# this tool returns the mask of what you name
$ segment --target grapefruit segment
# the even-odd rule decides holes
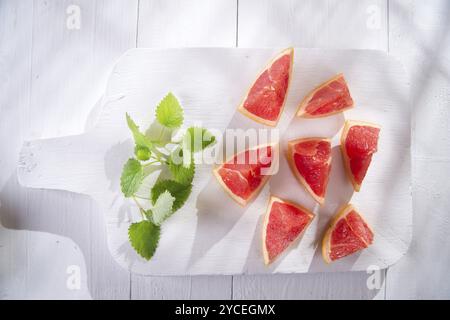
[[[324,260],[328,263],[352,254],[366,248],[372,244],[374,236],[372,231],[357,210],[350,204],[348,204],[338,212],[338,214],[334,217],[330,226],[326,232],[322,244],[322,253]]]
[[[326,190],[329,178],[331,167],[331,144],[329,139],[323,138],[303,138],[294,140],[288,142],[287,159],[294,174],[297,179],[318,203],[322,205],[324,203]]]
[[[276,145],[261,146],[238,153],[229,159],[223,164],[212,171],[220,184],[231,197],[239,204],[244,206],[256,196],[267,181],[271,173],[270,171],[273,167],[277,158],[277,154],[278,150]]]
[[[329,116],[353,108],[353,100],[343,74],[339,74],[320,85],[312,91],[304,98],[299,107],[297,112],[297,116],[308,118],[315,118]]]
[[[292,47],[283,51],[269,63],[253,84],[238,109],[244,115],[260,123],[271,126],[276,126],[285,104],[286,96],[289,86],[291,77],[294,51]]]
[[[263,230],[263,251],[264,261],[266,265],[270,264],[298,238],[301,236],[314,217],[314,214],[313,214],[303,207],[288,201],[283,200],[275,196],[271,196],[267,209],[264,221]]]
[[[345,124],[341,137],[341,151],[343,155],[344,162],[348,176],[351,181],[355,191],[359,191],[372,159],[373,154],[377,151],[377,147],[379,136],[380,126],[367,122],[347,120]]]

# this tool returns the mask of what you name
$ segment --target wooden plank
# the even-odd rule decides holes
[[[18,60],[2,60],[2,69],[8,67],[7,71],[0,74],[14,75],[15,82],[7,90],[13,94],[2,95],[16,100],[6,101],[11,105],[18,105],[17,109],[10,107],[10,121],[0,123],[2,147],[13,149],[8,154],[19,154],[14,149],[19,150],[23,139],[72,134],[84,131],[86,119],[93,106],[103,92],[104,83],[115,60],[127,49],[136,45],[137,0],[97,1],[84,0],[78,1],[38,1],[34,2],[34,16],[32,3],[20,2],[20,22],[14,25],[19,33],[11,32],[7,41],[1,41],[10,47],[17,48],[17,52],[12,52]],[[15,178],[11,178],[7,181],[6,192],[11,195],[11,207],[15,209],[24,198],[29,201],[29,206],[22,210],[6,215],[6,225],[16,228],[25,228],[49,231],[72,237],[85,253],[90,277],[90,286],[96,298],[130,298],[129,273],[113,263],[106,245],[104,218],[90,200],[81,196],[49,191],[27,190],[18,187]],[[32,59],[20,57],[33,43]],[[30,23],[30,34],[21,35],[21,27]],[[13,128],[23,129],[18,138],[11,134]],[[8,163],[17,164],[17,159],[12,156],[7,158]],[[60,203],[55,210],[54,202]],[[1,174],[2,179],[9,176]]]
[[[29,129],[26,123],[28,116],[31,85],[31,67],[33,12],[34,12],[33,1],[1,1],[0,6],[0,79],[0,111],[6,121],[0,121],[0,144],[3,156],[0,160],[0,210],[2,223],[12,228],[27,228],[27,215],[35,213],[28,207],[28,198],[23,189],[19,188],[16,182],[15,171],[22,142]],[[0,299],[42,299],[47,298],[70,299],[88,299],[86,268],[83,255],[72,240],[52,234],[22,230],[9,230],[0,225]],[[66,272],[70,266],[78,269],[74,270],[80,281],[70,291],[66,285],[66,281],[69,276]],[[52,259],[52,265],[48,265],[48,258]]]
[[[450,284],[442,279],[448,279],[448,266],[450,262],[450,253],[442,248],[442,244],[449,243],[450,239],[446,231],[450,227],[449,212],[450,205],[448,194],[450,187],[446,173],[450,172],[450,149],[449,132],[450,88],[449,84],[450,64],[448,57],[450,53],[450,3],[446,1],[432,1],[390,0],[389,5],[389,43],[390,53],[403,61],[411,77],[411,100],[413,104],[413,163],[414,237],[407,255],[388,271],[386,294],[387,299],[447,299],[450,295]]]
[[[31,86],[31,81],[30,77],[31,67],[32,35],[33,5],[31,1],[2,1],[0,4],[0,81],[2,84],[0,87],[0,111],[6,121],[0,121],[0,144],[3,155],[9,155],[0,157],[0,190],[2,189],[14,171],[18,160],[18,156],[24,136],[27,131],[27,127],[23,120],[28,119],[29,99],[29,94]]]
[[[93,4],[91,0],[80,3],[81,10],[86,12],[88,23],[90,14],[89,10],[94,9],[94,24],[86,30],[81,27],[80,31],[90,35],[89,42],[77,41],[81,37],[74,39],[73,31],[65,36],[62,44],[67,51],[69,58],[75,58],[74,67],[76,71],[74,84],[78,91],[70,92],[64,96],[64,101],[70,98],[71,94],[77,95],[81,92],[90,92],[90,96],[86,97],[86,111],[90,112],[99,95],[104,89],[105,82],[117,58],[122,55],[124,51],[135,46],[136,36],[136,25],[138,4],[137,0],[120,0],[116,1],[102,0]],[[91,248],[91,255],[88,260],[92,278],[90,286],[93,297],[104,299],[128,299],[130,295],[130,278],[129,273],[113,262],[107,247],[105,222],[105,218],[94,202],[89,201],[89,224]],[[79,60],[80,51],[73,57],[70,52],[72,48],[82,48],[87,47],[86,53],[91,61],[92,67],[87,73],[83,75],[84,62]],[[74,201],[67,205],[72,208],[71,215],[78,211]],[[86,113],[76,111],[83,123],[86,118]],[[89,87],[86,90],[82,89],[85,85]],[[83,236],[78,233],[78,237]]]
[[[87,286],[87,274],[82,253],[77,245],[70,239],[52,234],[22,230],[12,230],[6,229],[0,225],[0,299],[82,299],[91,299]],[[51,257],[51,264],[46,257]]]
[[[32,109],[31,116],[42,125],[32,126],[41,136],[77,133],[83,131],[86,119],[92,107],[104,90],[104,82],[110,71],[111,66],[123,51],[135,45],[137,10],[137,1],[95,1],[84,0],[76,2],[75,7],[72,1],[38,1],[35,15],[33,39],[35,46],[33,52],[33,88],[31,98]],[[55,225],[69,225],[75,223],[74,219],[79,219],[84,225],[71,235],[80,245],[85,252],[90,252],[86,255],[91,277],[90,287],[95,298],[123,299],[129,297],[129,273],[112,263],[105,241],[104,217],[94,204],[90,203],[79,201],[79,195],[66,203],[68,210],[66,215],[57,215],[48,219]],[[75,19],[79,9],[80,29],[70,27],[71,16]],[[69,70],[60,65],[71,66]],[[80,219],[80,214],[84,214],[86,218]],[[35,215],[35,219],[39,219],[39,215]],[[107,289],[102,285],[108,284]]]
[[[237,0],[193,0],[189,1],[179,0],[164,1],[154,0],[141,0],[139,8],[138,33],[138,39],[137,43],[138,47],[179,47],[202,46],[227,47],[235,45],[236,33],[236,26]]]
[[[9,120],[0,122],[0,145],[4,155],[0,161],[0,210],[2,223],[12,228],[29,228],[28,217],[43,209],[35,206],[45,202],[36,203],[24,189],[18,186],[15,174],[19,151],[24,137],[28,134],[27,122],[29,107],[29,95],[31,88],[31,67],[33,12],[33,1],[1,1],[0,6],[0,71],[2,86],[0,86],[0,110],[4,118]],[[70,239],[52,234],[25,230],[9,230],[0,225],[0,299],[89,299],[87,271],[83,255],[78,246]],[[49,207],[61,214],[61,204],[53,201]],[[33,224],[32,229],[46,228],[43,218],[39,226]],[[67,282],[70,276],[75,276],[72,286],[68,287]],[[48,263],[51,258],[52,264]]]
[[[92,108],[103,92],[106,79],[116,59],[127,49],[135,46],[137,10],[137,0],[128,1],[124,0],[111,1],[103,0],[93,2],[89,0],[81,0],[74,3],[70,0],[56,1],[36,0],[33,28],[33,46],[31,108],[29,118],[30,131],[29,138],[48,137],[80,133],[84,131],[86,119]],[[75,22],[79,20],[79,25]]]
[[[230,299],[231,295],[231,277],[218,276],[168,277],[155,277],[157,276],[147,277],[132,275],[132,291],[131,295],[132,299],[213,299]]]
[[[180,0],[166,1],[141,0],[139,8],[137,47],[174,47],[197,46],[234,46],[236,39],[237,1],[222,0],[208,1],[203,0],[185,1]],[[231,287],[232,277],[228,276],[204,277],[146,277],[138,275],[132,275],[132,290],[131,295],[132,299],[159,298],[165,297],[179,299],[183,298],[208,299],[227,299],[231,297]]]
[[[327,273],[303,275],[281,275],[239,276],[234,276],[233,291],[233,299],[253,299],[257,300],[276,299],[366,299],[383,298],[384,292],[384,275],[381,279],[381,290],[377,289],[370,290],[367,286],[368,273],[362,272],[345,272],[347,273],[325,274]]]
[[[274,1],[270,0],[239,0],[238,45],[242,47],[270,47],[274,46],[281,47],[295,46],[300,47],[316,47],[350,49],[387,49],[387,0],[326,0],[322,1],[312,0],[299,1],[293,0]]]
[[[262,0],[239,0],[238,45],[243,47],[258,46],[271,46],[284,47],[288,46],[386,50],[388,46],[387,23],[387,0],[372,1],[348,0],[342,1],[326,0],[322,1],[312,0],[303,1],[285,0],[280,1]],[[384,298],[384,283],[376,295],[366,287],[367,273],[352,273],[350,274],[312,274],[291,276],[287,275],[274,277],[244,276],[235,278],[233,289],[233,297],[240,298],[249,298],[263,296],[286,299],[307,297],[314,298],[322,297],[335,298],[342,296],[355,299],[375,297]],[[303,290],[288,290],[304,283],[308,283]],[[338,291],[340,296],[333,294]],[[346,282],[341,282],[344,277]]]

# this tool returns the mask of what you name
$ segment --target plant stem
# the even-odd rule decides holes
[[[135,194],[134,197],[141,199],[150,201],[151,199],[145,197],[141,197],[141,196]]]
[[[142,167],[146,167],[152,165],[156,163],[161,163],[161,161],[156,159],[156,160],[151,161],[143,165],[142,166]]]
[[[158,160],[158,161],[162,163],[166,161],[165,156],[165,155],[158,150],[154,147],[153,147],[151,151],[152,151],[152,156]]]
[[[166,152],[170,154],[172,151],[171,152],[168,148],[167,150],[167,147],[163,147],[163,148]]]
[[[146,220],[145,213],[144,215],[145,210],[144,209],[137,200],[136,197],[136,195],[133,195],[133,199],[138,207],[140,212],[143,219]]]
[[[162,137],[163,133],[165,129],[164,126],[162,126],[160,132],[158,140],[160,141]]]

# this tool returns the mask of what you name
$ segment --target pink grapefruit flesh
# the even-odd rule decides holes
[[[276,156],[276,147],[269,145],[247,150],[237,154],[232,157],[222,165],[215,169],[214,173],[218,181],[229,195],[240,205],[244,206],[257,195],[268,179],[270,175],[270,169]]]
[[[313,118],[329,116],[353,108],[353,100],[346,82],[342,73],[338,75],[320,85],[305,97],[298,108],[297,115],[306,118]]]
[[[362,217],[353,206],[349,204],[339,211],[325,235],[323,239],[322,248],[323,259],[328,263],[347,256],[364,249],[371,245],[374,238],[374,234]]]
[[[323,204],[331,168],[331,144],[329,139],[323,138],[303,138],[288,142],[288,151],[287,156],[291,169],[298,180],[319,204]]]
[[[293,62],[293,56],[294,52],[293,48],[289,48],[280,53],[264,70],[258,77],[251,87],[244,100],[238,109],[243,114],[260,123],[275,127],[283,110],[290,81]]]
[[[293,243],[296,239],[300,237],[314,217],[313,214],[304,208],[296,204],[281,199],[277,197],[272,196],[269,201],[268,207],[266,213],[263,229],[263,250],[264,260],[266,265],[272,262]]]
[[[362,183],[365,177],[371,162],[374,153],[377,152],[377,146],[379,137],[380,127],[377,125],[365,122],[357,121],[346,121],[341,138],[341,148],[347,173],[355,190],[359,191]]]

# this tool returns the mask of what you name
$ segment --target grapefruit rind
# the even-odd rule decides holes
[[[322,256],[327,265],[334,261],[329,256],[330,251],[330,247],[331,235],[337,223],[342,219],[349,213],[353,211],[357,212],[359,216],[366,225],[369,230],[373,235],[373,231],[369,225],[355,207],[351,204],[347,204],[341,208],[338,212],[332,219],[329,227],[325,233],[322,242]],[[364,239],[360,238],[361,241],[365,243],[368,246],[372,243],[366,243]]]
[[[308,210],[302,206],[297,204],[290,201],[284,200],[272,195],[269,200],[264,219],[263,227],[262,232],[262,247],[264,262],[266,266],[273,262],[278,258],[280,254],[287,251],[292,244],[296,242],[305,232],[308,228],[313,219],[314,219],[315,215]],[[283,252],[273,258],[273,260],[270,260],[266,245],[266,235],[267,227],[273,202],[275,201],[288,204],[293,206],[304,212],[309,215],[309,220],[302,231],[298,235],[289,245]]]
[[[351,182],[355,191],[359,193],[361,186],[355,179],[351,170],[350,165],[350,160],[347,154],[345,146],[345,142],[347,137],[348,132],[350,128],[356,125],[361,126],[367,126],[375,128],[381,129],[381,126],[373,123],[363,121],[351,120],[347,120],[342,131],[340,142],[340,146],[344,164],[347,175]]]
[[[272,162],[270,168],[274,168],[277,164],[278,158],[278,146],[277,142],[272,144],[258,145],[258,146],[241,151],[229,157],[222,165],[216,166],[213,170],[213,174],[216,178],[216,179],[228,195],[236,202],[241,206],[244,207],[256,197],[260,192],[272,174],[264,175],[259,186],[254,190],[252,194],[248,199],[244,199],[234,194],[223,181],[218,171],[222,166],[225,163],[229,161],[242,152],[249,150],[255,150],[270,146],[272,147]]]
[[[293,158],[293,148],[297,143],[312,140],[317,140],[326,141],[331,143],[331,140],[327,138],[315,137],[309,138],[301,138],[289,141],[288,144],[288,148],[286,153],[286,157],[288,161],[290,167],[296,178],[308,193],[312,196],[314,200],[322,206],[325,201],[325,195],[322,197],[318,196],[311,188],[302,175],[298,171],[296,167],[295,162]],[[331,164],[331,155],[328,163]],[[329,176],[325,184],[326,185],[328,184]]]
[[[280,53],[267,64],[263,70],[257,75],[256,79],[250,86],[247,92],[238,108],[238,111],[247,117],[257,122],[265,125],[274,127],[276,126],[283,111],[287,99],[287,95],[289,90],[292,76],[293,63],[294,53],[294,47],[289,47]],[[268,120],[257,116],[244,108],[244,104],[247,99],[252,87],[259,78],[263,72],[271,67],[276,60],[289,53],[291,59],[290,63],[288,84],[287,86],[285,95],[283,103],[281,106],[278,116],[276,120]]]
[[[305,110],[306,106],[315,94],[318,91],[329,84],[330,83],[338,79],[339,78],[344,76],[343,73],[338,74],[332,78],[324,82],[319,85],[309,93],[308,94],[301,102],[298,108],[297,114],[296,112],[297,117],[308,118],[318,118],[331,116],[348,110],[354,108],[354,102],[349,106],[347,107],[330,113],[315,115],[308,114]]]

